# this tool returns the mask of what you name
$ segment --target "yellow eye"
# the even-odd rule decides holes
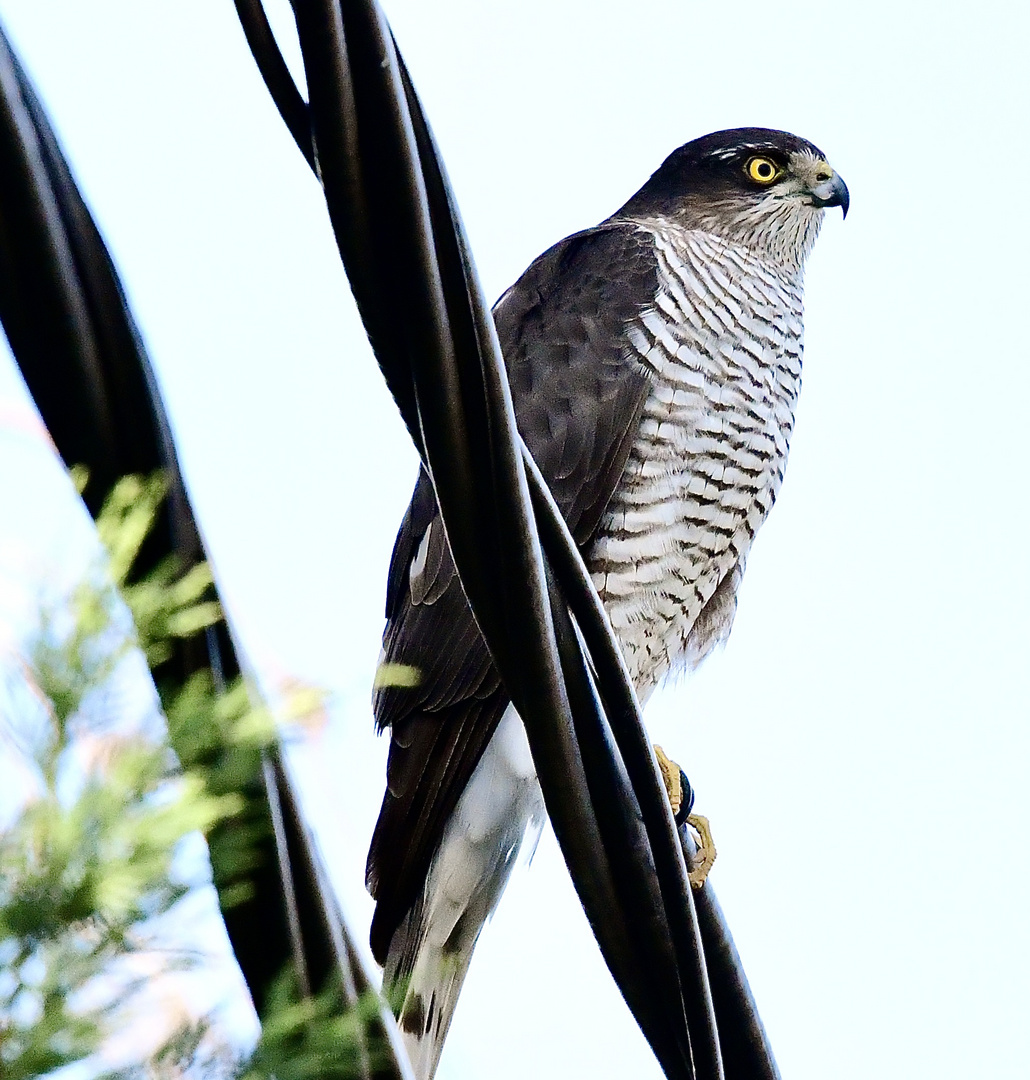
[[[768,158],[760,156],[755,156],[748,161],[746,167],[746,173],[751,180],[761,184],[769,184],[779,177],[782,171],[773,161]]]

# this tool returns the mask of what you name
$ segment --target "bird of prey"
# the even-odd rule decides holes
[[[596,227],[574,234],[547,250],[498,301],[493,313],[511,387],[518,427],[549,485],[592,574],[642,702],[671,668],[695,665],[728,636],[749,548],[776,497],[783,477],[801,377],[803,269],[828,206],[848,207],[848,189],[815,145],[783,131],[749,128],[712,133],[676,149],[622,208]],[[391,670],[414,670],[413,685],[381,685],[373,696],[377,724],[391,732],[386,792],[367,861],[367,884],[376,902],[370,942],[389,984],[407,984],[399,1022],[418,1078],[430,1080],[481,928],[500,898],[519,850],[545,814],[528,744],[461,589],[428,474],[422,470],[396,541],[389,573],[383,661]]]

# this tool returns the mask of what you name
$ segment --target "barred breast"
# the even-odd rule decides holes
[[[669,227],[653,229],[659,264],[659,290],[654,302],[626,328],[633,356],[648,369],[654,384],[623,477],[603,517],[588,558],[595,583],[611,619],[639,693],[644,699],[673,664],[697,664],[729,631],[736,605],[736,593],[751,542],[771,507],[782,482],[800,383],[803,341],[801,268],[779,264],[710,234]]]

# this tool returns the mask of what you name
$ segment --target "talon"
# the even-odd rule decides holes
[[[691,813],[694,800],[694,793],[682,769],[666,755],[658,744],[652,744],[677,825],[681,827],[685,824],[689,827],[697,849],[697,855],[688,871],[688,878],[693,889],[698,890],[703,886],[716,859],[717,854],[708,819],[704,816]]]
[[[692,830],[697,848],[697,857],[692,867],[688,871],[688,878],[693,889],[700,890],[704,884],[717,856],[717,851],[713,840],[709,822],[707,818],[698,814],[689,814],[687,818],[687,825]]]

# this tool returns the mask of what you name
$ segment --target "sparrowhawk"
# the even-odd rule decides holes
[[[695,665],[729,634],[749,546],[776,498],[784,473],[801,376],[803,268],[827,206],[848,207],[848,189],[815,146],[783,131],[738,128],[708,135],[678,148],[623,207],[597,227],[569,236],[539,257],[497,303],[494,314],[520,429],[583,553],[642,701],[672,668]],[[383,662],[416,670],[415,686],[382,685],[373,698],[377,724],[391,730],[388,785],[368,858],[367,883],[377,902],[371,933],[372,952],[386,967],[386,982],[408,982],[400,1023],[418,1077],[432,1077],[477,936],[499,898],[530,825],[542,823],[544,811],[528,744],[462,592],[428,475],[422,470],[395,545],[389,575]]]

